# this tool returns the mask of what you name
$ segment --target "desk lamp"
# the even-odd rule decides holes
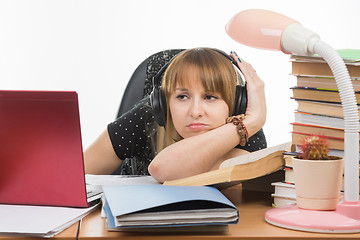
[[[268,223],[281,227],[303,231],[337,233],[345,233],[360,232],[360,212],[359,189],[359,129],[358,112],[354,92],[347,69],[343,60],[335,50],[327,44],[323,42],[317,34],[303,27],[299,22],[280,14],[268,10],[250,9],[241,12],[237,14],[230,20],[226,26],[226,32],[232,39],[242,44],[252,47],[270,50],[280,50],[286,54],[310,55],[317,54],[324,58],[330,67],[334,75],[338,88],[342,104],[344,115],[345,128],[344,145],[344,198],[343,202],[338,204],[336,210],[331,211],[309,210],[298,208],[296,204],[271,209],[266,212],[265,219]]]

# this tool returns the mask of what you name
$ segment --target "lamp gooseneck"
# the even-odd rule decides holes
[[[323,57],[330,67],[335,78],[341,99],[344,116],[345,129],[344,144],[344,197],[344,201],[349,202],[355,202],[359,200],[359,165],[358,161],[359,157],[359,129],[358,110],[355,96],[352,84],[351,85],[350,77],[344,62],[337,52],[331,47],[322,41],[318,41],[314,46],[314,52]]]

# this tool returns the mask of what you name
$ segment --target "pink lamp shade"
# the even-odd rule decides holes
[[[259,9],[250,9],[238,13],[229,21],[225,28],[228,35],[234,40],[242,44],[252,47],[268,50],[280,50],[287,54],[290,53],[304,55],[310,55],[314,54],[314,44],[320,39],[317,34],[305,28],[298,22],[288,17],[272,11]]]
[[[298,21],[296,21],[283,15],[270,11],[266,10],[254,9],[250,9],[238,13],[227,23],[226,27],[226,31],[229,36],[234,40],[248,46],[253,47],[269,50],[282,50],[281,43],[281,38],[285,28],[289,25]]]

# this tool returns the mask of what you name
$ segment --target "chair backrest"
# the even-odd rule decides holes
[[[147,58],[136,68],[129,81],[124,92],[117,115],[119,117],[126,112],[134,105],[143,98],[151,93],[153,86],[152,79],[155,74],[169,61],[176,55],[185,49],[171,49],[158,52],[152,55]]]
[[[132,75],[129,81],[123,94],[119,109],[117,114],[117,118],[121,116],[122,114],[126,112],[135,104],[144,97],[144,94],[143,94],[145,86],[146,75],[147,59],[145,59],[136,69]]]

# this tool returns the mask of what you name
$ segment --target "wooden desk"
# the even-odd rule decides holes
[[[79,239],[93,239],[97,238],[110,239],[170,239],[172,240],[181,239],[249,239],[253,240],[258,239],[279,239],[283,240],[288,239],[354,239],[360,239],[360,233],[354,234],[333,234],[311,233],[284,229],[269,224],[265,222],[264,217],[266,211],[271,208],[271,200],[270,193],[262,193],[244,192],[243,195],[242,202],[236,204],[239,210],[240,216],[239,223],[235,225],[229,225],[229,230],[222,233],[138,233],[110,232],[106,229],[105,220],[100,217],[100,212],[99,210],[84,218],[80,228]]]
[[[74,224],[60,233],[54,236],[53,238],[56,239],[64,239],[68,240],[73,239],[77,239],[79,231],[80,225],[79,221]]]
[[[74,224],[60,233],[56,235],[52,238],[50,239],[62,239],[64,240],[77,239],[78,232],[79,226],[79,222],[77,222]],[[38,239],[42,239],[40,238],[22,237],[12,237],[2,236],[1,235],[0,240],[25,240]]]

